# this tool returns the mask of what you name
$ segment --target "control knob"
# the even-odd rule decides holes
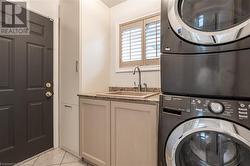
[[[223,113],[224,112],[224,108],[223,104],[222,104],[218,102],[211,102],[209,105],[209,109],[212,113],[219,114]]]

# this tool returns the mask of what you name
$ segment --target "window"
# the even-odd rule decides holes
[[[156,15],[137,20],[132,22],[120,25],[120,67],[129,67],[139,65],[143,66],[150,65],[159,65],[160,51],[160,18],[159,14],[157,15]]]

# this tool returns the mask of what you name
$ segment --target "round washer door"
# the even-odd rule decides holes
[[[167,166],[190,166],[194,165],[205,166],[236,166],[240,165],[245,166],[249,165],[250,161],[250,130],[236,124],[224,120],[212,119],[205,118],[203,119],[196,119],[188,121],[182,124],[175,129],[170,136],[166,144],[165,152],[166,162]]]
[[[209,45],[213,45],[226,43],[235,41],[250,35],[250,1],[246,0],[168,0],[168,17],[171,25],[176,34],[185,39],[191,42],[199,44]]]

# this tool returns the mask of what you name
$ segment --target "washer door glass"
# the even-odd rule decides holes
[[[178,166],[249,166],[250,160],[250,130],[244,127],[225,120],[206,118],[198,118],[183,123],[176,127],[173,131],[168,138],[165,149],[165,157],[167,165]]]
[[[189,166],[193,165],[202,166],[239,166],[237,165],[244,166],[248,166],[250,162],[250,150],[245,145],[238,142],[228,136],[219,133],[213,132],[199,132],[191,135],[182,141],[179,146],[177,150],[176,157],[176,165],[181,166]]]
[[[233,27],[249,19],[250,17],[250,0],[181,0],[178,5],[179,11],[180,16],[185,23],[191,27],[198,30],[209,32],[214,32],[228,29]]]

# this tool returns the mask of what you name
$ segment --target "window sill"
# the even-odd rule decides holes
[[[144,72],[159,71],[160,71],[160,65],[154,65],[152,66],[140,66],[141,71]],[[119,68],[115,70],[117,71],[114,72],[119,73],[129,73],[133,72],[133,71],[135,67],[127,67],[123,68]]]

